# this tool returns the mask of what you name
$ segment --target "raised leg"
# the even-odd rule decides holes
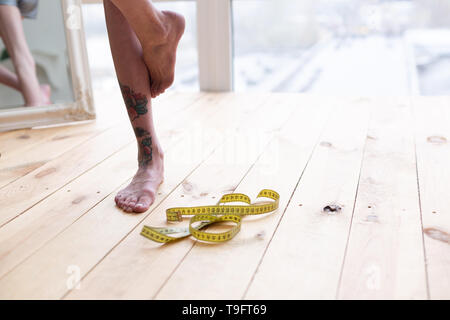
[[[142,48],[138,39],[132,28],[121,12],[110,0],[104,0],[105,14],[111,50],[117,75],[124,100],[137,140],[138,148],[138,170],[130,185],[118,193],[115,199],[118,206],[129,212],[145,212],[155,199],[155,193],[163,179],[163,154],[155,130],[152,117],[150,84],[148,71],[142,56]]]
[[[179,41],[184,32],[185,25],[185,21],[183,17],[175,12],[158,10],[149,0],[111,0],[117,8],[119,8],[135,32],[140,42],[143,49],[143,57],[150,74],[151,95],[154,98],[165,91],[173,82],[175,69],[176,53]]]
[[[16,74],[12,72],[5,67],[1,65],[0,66],[0,84],[3,84],[16,90],[20,92],[21,92],[21,89],[19,79]],[[45,84],[41,84],[40,86],[41,92],[44,98],[44,103],[47,104],[51,104],[51,99],[50,101],[51,93],[51,89],[49,85]]]
[[[12,84],[14,88],[20,90],[24,98],[25,105],[29,106],[46,104],[49,97],[46,96],[47,88],[40,87],[36,74],[35,63],[27,44],[23,28],[21,14],[17,7],[9,5],[0,5],[0,27],[2,39],[11,57],[16,73],[17,79],[11,78],[11,74],[6,74],[6,84]],[[17,80],[18,83],[13,83]]]
[[[16,74],[12,72],[5,67],[1,65],[0,66],[0,83],[12,88],[18,91],[20,91],[20,85],[19,80]]]

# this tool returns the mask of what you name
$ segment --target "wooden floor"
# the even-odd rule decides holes
[[[165,152],[165,180],[150,211],[142,214],[126,214],[115,206],[114,195],[131,179],[136,168],[133,134],[119,96],[95,98],[99,109],[99,121],[80,125],[0,133],[0,298],[5,299],[128,299],[298,299],[302,298],[337,299],[450,299],[450,293],[450,124],[450,100],[446,98],[328,98],[289,94],[169,94],[154,102],[155,121]],[[240,234],[227,243],[213,245],[188,239],[168,245],[154,243],[139,235],[142,225],[165,226],[165,209],[174,206],[213,204],[223,193],[246,192],[253,200],[261,188],[272,188],[281,194],[280,208],[276,213],[256,218],[245,217]]]

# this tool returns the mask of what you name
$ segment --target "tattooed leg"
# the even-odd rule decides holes
[[[150,133],[144,129],[140,127],[136,127],[135,130],[136,137],[138,138],[139,152],[139,167],[145,168],[151,163],[153,150],[152,149],[152,139]]]
[[[148,106],[148,100],[146,96],[140,93],[136,93],[128,86],[124,85],[119,82],[119,83],[127,110],[129,116],[131,121],[135,120],[142,116],[146,115],[148,111],[147,104]]]
[[[120,87],[130,120],[136,136],[138,148],[138,169],[131,183],[117,194],[115,201],[119,207],[128,212],[145,212],[154,201],[156,191],[163,180],[163,154],[155,130],[152,117],[150,83],[148,72],[142,56],[142,48],[134,32],[122,14],[111,1],[105,0],[104,5],[111,50]]]
[[[176,53],[179,41],[184,32],[185,24],[184,17],[174,12],[158,10],[151,1],[145,0],[111,0],[122,12],[132,27],[138,37],[143,49],[143,57],[151,78],[151,93],[153,98],[164,92],[173,82],[175,69]]]

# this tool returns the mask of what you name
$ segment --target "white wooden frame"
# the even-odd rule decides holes
[[[233,90],[233,52],[232,29],[232,0],[153,0],[153,2],[186,1],[197,1],[197,28],[199,72],[199,83],[201,91],[223,91],[225,92]],[[87,2],[99,1],[97,0],[87,0]]]
[[[201,91],[233,91],[233,51],[232,28],[232,0],[190,0],[197,2],[197,30],[199,65],[199,82]],[[181,1],[190,1],[188,0],[152,0],[156,2]]]
[[[200,90],[205,91],[233,91],[233,52],[232,29],[232,15],[231,0],[197,0],[197,20],[199,67],[199,76]]]
[[[2,109],[0,113],[0,131],[57,124],[78,121],[95,119],[95,111],[94,107],[91,81],[81,12],[81,0],[61,0],[63,13],[69,62],[71,73],[72,86],[74,98],[74,102],[45,106],[23,107],[18,107],[6,109]]]
[[[231,0],[151,0],[155,2],[192,1],[197,1],[197,30],[199,65],[199,82],[201,91],[233,91],[233,53],[232,30],[232,17]],[[83,0],[84,4],[95,3],[101,3],[103,0]]]

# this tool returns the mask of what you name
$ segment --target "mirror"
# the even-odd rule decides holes
[[[61,123],[94,119],[95,115],[93,104],[92,93],[81,12],[81,0],[63,0],[59,1],[49,0],[0,0],[0,131],[56,124]]]

